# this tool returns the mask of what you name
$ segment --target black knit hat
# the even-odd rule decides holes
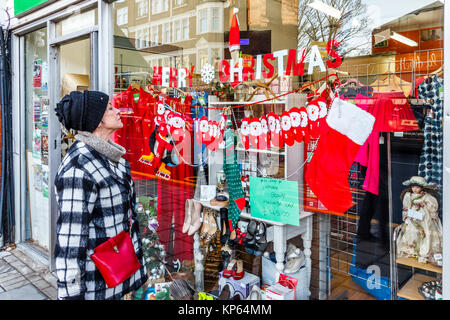
[[[73,91],[69,94],[63,97],[55,109],[57,117],[67,130],[72,129],[76,130],[92,132],[97,128],[104,115],[109,100],[109,96],[102,92],[85,90],[84,92]]]

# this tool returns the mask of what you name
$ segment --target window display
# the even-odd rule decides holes
[[[339,282],[352,281],[360,285],[355,296],[382,299],[437,299],[442,261],[442,218],[443,130],[442,118],[443,100],[443,3],[434,1],[389,4],[390,9],[376,1],[255,1],[228,1],[113,1],[115,87],[112,101],[120,111],[124,127],[115,134],[115,142],[125,147],[137,193],[136,207],[142,220],[141,231],[150,277],[139,297],[147,300],[184,299],[261,299],[274,300],[331,298],[340,292]],[[424,278],[417,264],[434,273],[432,279]],[[413,287],[414,296],[403,295],[402,289]],[[371,269],[378,272],[374,283],[369,283]],[[339,268],[341,260],[346,260],[346,268]],[[402,193],[402,185],[413,186]],[[313,230],[317,232],[319,240],[313,240]]]

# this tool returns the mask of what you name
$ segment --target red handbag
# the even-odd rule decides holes
[[[98,268],[104,279],[108,288],[113,288],[127,279],[142,267],[136,255],[132,240],[128,232],[124,231],[109,239],[95,248],[94,253],[90,256],[97,268]]]

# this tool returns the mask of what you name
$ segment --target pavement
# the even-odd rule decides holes
[[[47,265],[43,264],[30,256],[20,247],[16,247],[9,251],[0,251],[0,300],[57,300],[57,292],[56,277],[49,269]]]

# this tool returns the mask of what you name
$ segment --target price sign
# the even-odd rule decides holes
[[[250,177],[250,202],[251,216],[257,218],[265,219],[271,221],[292,225],[299,226],[299,206],[298,181],[290,181],[256,177]]]

